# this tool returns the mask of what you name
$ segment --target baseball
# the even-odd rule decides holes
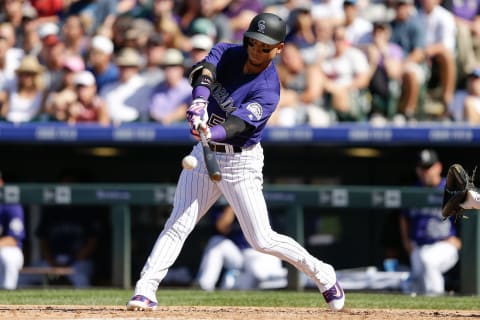
[[[196,167],[198,162],[196,158],[195,157],[191,155],[188,155],[184,157],[182,161],[182,165],[184,169],[192,169]]]

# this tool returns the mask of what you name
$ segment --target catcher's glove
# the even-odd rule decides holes
[[[460,164],[454,164],[450,166],[447,175],[446,184],[444,192],[442,207],[442,216],[446,219],[451,216],[455,217],[455,223],[460,218],[464,217],[463,212],[465,209],[459,205],[465,202],[468,190],[474,189],[474,179],[476,167],[471,177]]]

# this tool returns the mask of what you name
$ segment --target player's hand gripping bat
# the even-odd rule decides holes
[[[215,156],[208,143],[204,130],[199,127],[197,129],[203,149],[204,158],[208,173],[211,180],[215,182],[218,182],[223,178],[217,161]]]

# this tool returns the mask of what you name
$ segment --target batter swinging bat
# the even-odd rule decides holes
[[[204,157],[207,169],[209,175],[211,180],[215,182],[219,182],[222,178],[222,175],[218,164],[214,154],[209,145],[204,133],[204,131],[199,128],[198,130],[197,130],[201,139],[203,150]]]

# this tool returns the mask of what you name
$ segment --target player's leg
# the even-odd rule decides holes
[[[424,263],[421,257],[420,251],[420,247],[415,247],[410,254],[410,274],[412,281],[412,285],[411,292],[419,294],[425,294],[425,285],[424,280],[425,268]]]
[[[204,165],[199,164],[192,170],[183,170],[180,175],[175,194],[172,212],[163,229],[156,241],[152,250],[142,270],[140,279],[137,282],[135,288],[135,296],[139,295],[147,298],[150,303],[157,303],[156,294],[158,286],[165,276],[169,268],[175,261],[179,255],[185,241],[199,220],[218,199],[220,195],[220,191],[216,185],[210,181],[209,177]],[[201,146],[196,144],[192,153],[197,159],[202,159]],[[126,307],[130,309],[136,308],[132,299]]]
[[[24,259],[22,251],[17,247],[4,247],[0,248],[0,288],[5,289],[12,290],[17,288],[19,272],[23,265]]]
[[[213,291],[222,271],[223,267],[227,268],[240,269],[243,265],[243,256],[239,248],[229,239],[222,236],[214,236],[209,241],[206,247],[201,261],[197,278],[197,281],[202,290]]]
[[[234,210],[245,237],[252,247],[258,251],[273,255],[291,264],[311,278],[325,296],[331,308],[338,310],[343,308],[344,297],[343,292],[336,282],[336,276],[334,267],[317,259],[307,252],[300,244],[290,237],[276,233],[271,228],[262,188],[263,149],[258,145],[250,150],[246,150],[233,158],[231,167],[224,171],[224,180],[219,184],[223,194]],[[329,293],[333,292],[333,296]]]
[[[420,258],[424,266],[424,275],[425,293],[434,295],[443,294],[445,291],[445,284],[443,274],[455,266],[459,258],[458,249],[450,243],[445,241],[441,241],[431,245],[424,246],[420,251]]]

